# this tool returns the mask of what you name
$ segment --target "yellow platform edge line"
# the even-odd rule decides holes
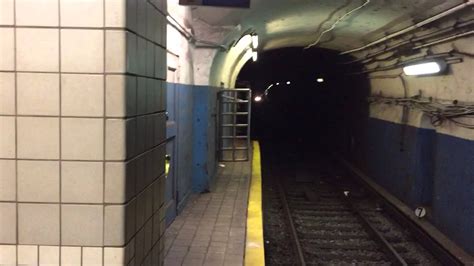
[[[262,200],[262,183],[261,168],[260,147],[258,141],[253,141],[252,145],[253,147],[251,182],[250,184],[248,204],[247,217],[246,245],[245,248],[245,266],[261,266],[265,265],[263,229]]]

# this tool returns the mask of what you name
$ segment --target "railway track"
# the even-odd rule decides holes
[[[267,265],[278,264],[287,264],[290,256],[294,265],[442,265],[413,238],[410,233],[385,215],[379,203],[372,198],[364,189],[356,184],[332,174],[326,174],[321,177],[313,176],[309,173],[304,173],[307,177],[300,181],[298,175],[291,175],[295,170],[290,167],[285,169],[277,166],[277,171],[271,171],[275,176],[270,175],[274,180],[270,185],[274,199],[278,202],[273,204],[283,215],[278,218],[280,222],[285,219],[287,233],[283,235],[289,238],[294,251],[292,256],[285,255],[286,262],[279,263],[275,258]],[[266,254],[268,258],[278,254]],[[268,231],[265,236],[272,235]],[[281,244],[288,246],[288,242]]]

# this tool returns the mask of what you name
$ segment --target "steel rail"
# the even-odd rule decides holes
[[[396,220],[399,224],[404,226],[412,233],[416,240],[444,265],[474,265],[474,258],[460,247],[430,224],[414,216],[413,211],[407,207],[399,200],[390,194],[381,187],[372,181],[363,173],[353,165],[337,154],[333,153],[333,157],[339,161],[356,177],[358,181],[376,196],[384,202],[385,209],[390,216]]]
[[[350,196],[346,196],[346,203],[356,215],[357,217],[362,223],[367,232],[373,236],[376,242],[378,242],[383,248],[394,264],[395,265],[407,266],[408,264],[406,262],[394,248],[387,240],[370,222],[360,211],[350,200]]]
[[[303,251],[301,245],[293,220],[285,192],[281,183],[280,177],[277,178],[277,183],[279,192],[283,207],[284,207],[288,222],[291,232],[292,237],[294,241],[295,248],[298,254],[298,258],[301,266],[306,266],[306,263]]]

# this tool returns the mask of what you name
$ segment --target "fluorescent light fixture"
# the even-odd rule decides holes
[[[262,101],[262,97],[260,95],[256,95],[258,96],[255,96],[254,101],[257,102],[261,102]]]
[[[410,76],[436,74],[442,72],[446,67],[446,63],[442,61],[431,61],[427,62],[423,62],[415,64],[409,65],[403,67],[404,74]]]
[[[253,49],[257,49],[259,44],[259,39],[257,34],[253,34],[252,37],[252,47]]]
[[[317,81],[319,83],[323,83],[324,81],[324,79],[322,78],[317,78],[316,82]]]
[[[292,83],[289,81],[287,81],[286,84],[289,85]]]
[[[252,58],[253,62],[256,62],[258,57],[257,51],[253,51],[252,54]]]

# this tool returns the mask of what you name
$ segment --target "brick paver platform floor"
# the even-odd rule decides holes
[[[248,187],[251,174],[250,162],[238,162],[234,163],[225,163],[225,167],[219,167],[216,184],[210,193],[192,195],[185,208],[179,216],[175,219],[166,232],[165,249],[166,253],[165,266],[178,265],[243,265],[246,229]]]

